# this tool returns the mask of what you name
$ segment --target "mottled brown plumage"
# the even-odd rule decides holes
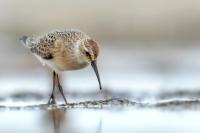
[[[35,53],[43,58],[45,58],[49,56],[49,55],[53,55],[54,53],[53,49],[59,46],[55,46],[59,44],[63,45],[67,45],[66,46],[71,44],[75,44],[77,40],[81,39],[80,33],[77,30],[75,35],[75,31],[53,31],[55,32],[48,33],[39,37],[37,37],[34,44],[32,45],[30,50],[34,53]],[[77,34],[78,33],[80,34]]]
[[[44,64],[45,64],[49,66],[57,72],[67,70],[74,70],[82,68],[87,66],[91,61],[96,60],[99,50],[97,43],[86,34],[85,33],[78,30],[66,30],[64,31],[57,31],[51,32],[36,38],[35,39],[32,43],[30,47],[31,52]],[[87,59],[89,58],[85,55],[86,50],[90,54],[91,58]]]

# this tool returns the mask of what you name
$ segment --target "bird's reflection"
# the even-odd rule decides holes
[[[52,124],[53,129],[54,133],[61,133],[62,131],[61,132],[62,127],[66,120],[66,118],[67,110],[62,108],[55,108],[57,109],[50,110],[47,117],[48,118],[48,122],[49,120]]]
[[[64,109],[56,109],[51,111],[52,114],[52,118],[54,127],[54,132],[56,133],[60,133],[61,126],[63,122],[65,117],[64,117],[66,112],[65,111]]]
[[[90,111],[89,110],[85,112],[86,111],[82,109],[80,110],[73,110],[62,108],[55,108],[57,109],[53,109],[46,112],[48,113],[44,113],[44,117],[43,117],[45,121],[43,121],[43,129],[45,125],[45,131],[47,131],[51,133],[87,133],[93,131],[91,132],[98,133],[102,133],[103,123],[103,118],[100,114],[100,118],[99,116],[94,117],[90,117],[88,116]],[[92,121],[94,125],[92,128],[88,126],[87,121]],[[99,115],[98,112],[97,115]]]

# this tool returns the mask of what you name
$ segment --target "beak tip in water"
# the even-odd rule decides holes
[[[102,87],[100,87],[100,91],[102,91]]]

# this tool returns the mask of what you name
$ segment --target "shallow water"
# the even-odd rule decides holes
[[[187,133],[189,132],[196,133],[200,132],[198,121],[199,117],[200,119],[199,111],[167,112],[169,111],[162,112],[158,110],[152,109],[146,109],[148,110],[140,109],[130,109],[110,110],[88,109],[82,109],[78,108],[74,109],[69,109],[59,108],[61,109],[45,110],[32,110],[8,111],[0,113],[0,119],[1,117],[0,126],[1,124],[0,132],[7,133],[17,133],[15,132],[24,133],[46,133],[44,132],[53,133],[62,133],[66,132],[71,133],[106,133],[113,132],[120,133],[124,132],[128,133],[139,132],[143,133],[156,132],[162,132],[167,133],[178,132]]]
[[[17,97],[15,97],[16,103],[11,102],[9,103],[10,99],[5,99],[1,101],[0,112],[0,132],[5,133],[52,133],[108,133],[112,132],[117,133],[134,133],[132,132],[141,133],[161,133],[175,133],[179,132],[186,133],[190,132],[195,133],[199,133],[200,131],[198,121],[200,118],[200,100],[196,98],[177,98],[150,100],[136,100],[132,101],[127,99],[115,98],[98,100],[94,100],[77,102],[72,102],[67,105],[60,103],[57,105],[48,105],[44,103],[47,98],[41,98],[40,105],[38,101],[35,101],[39,94],[32,98],[28,100],[30,102],[26,103],[19,100],[27,97],[28,93]]]

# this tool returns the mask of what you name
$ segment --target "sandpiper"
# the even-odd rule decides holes
[[[77,30],[64,30],[62,31],[54,31],[43,35],[38,37],[33,37],[23,36],[20,40],[25,47],[29,49],[36,58],[44,65],[46,65],[50,67],[53,71],[53,89],[51,95],[49,99],[48,104],[56,104],[55,97],[55,83],[57,79],[57,81],[59,90],[66,104],[67,104],[67,101],[64,94],[61,84],[60,85],[58,74],[62,71],[66,71],[82,69],[90,64],[93,68],[97,77],[99,83],[100,89],[101,90],[102,88],[100,79],[96,63],[98,54],[99,54],[99,48],[96,42],[89,36],[85,33],[81,31]]]

